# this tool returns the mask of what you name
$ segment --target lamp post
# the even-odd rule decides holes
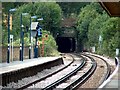
[[[37,18],[37,16],[32,16],[30,17],[30,39],[29,38],[30,46],[29,46],[29,60],[31,58],[31,39],[32,37],[31,37],[31,33],[33,35],[33,37],[35,37],[36,40],[35,40],[35,47],[34,47],[34,58],[37,58],[38,57],[38,46],[37,46],[37,38],[38,36],[37,36],[37,30],[39,26],[38,22],[32,22],[32,20],[33,18],[36,19],[36,21],[38,20],[43,20],[43,18],[36,19]],[[36,31],[34,32],[32,31],[33,28],[32,28],[34,26],[34,28]],[[35,23],[33,24],[33,23]],[[34,34],[33,34],[34,33]]]
[[[11,62],[10,61],[10,13],[16,11],[15,7],[14,9],[10,9],[8,12],[8,44],[7,57],[7,63]]]
[[[30,37],[29,42],[30,42],[29,49],[29,59],[31,59],[31,25],[32,19],[34,19],[38,17],[36,16],[31,16],[30,19],[30,34],[29,32],[30,36],[29,39]]]
[[[36,38],[35,49],[35,54],[34,58],[38,58],[38,48],[37,41],[38,37],[37,39],[38,36],[34,37]],[[43,19],[44,18],[41,18],[37,19],[37,21],[42,21]],[[40,29],[40,25],[38,25],[38,29]]]
[[[25,16],[29,14],[27,13],[22,13],[20,19],[20,26],[21,30],[20,37],[20,61],[23,61],[24,49],[24,30],[23,32],[24,25],[22,23],[22,16]]]

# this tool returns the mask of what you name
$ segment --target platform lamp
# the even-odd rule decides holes
[[[20,27],[21,31],[20,36],[20,61],[23,61],[24,49],[24,31],[23,30],[24,26],[22,22],[22,16],[25,16],[30,14],[28,13],[21,13],[20,22]]]
[[[36,16],[31,16],[30,19],[30,35],[29,39],[30,37],[29,41],[30,43],[29,48],[29,59],[31,59],[31,25],[32,19],[36,19],[38,17]]]
[[[38,50],[37,39],[38,37],[36,33],[36,39],[35,52],[36,54],[34,58],[38,58]],[[42,21],[44,19],[42,18],[38,18],[37,21]],[[40,31],[39,35],[41,33]],[[39,27],[40,29],[40,24]]]
[[[8,44],[7,57],[7,63],[11,62],[10,61],[10,15],[11,13],[16,11],[18,9],[15,8],[13,9],[9,9],[8,12]]]

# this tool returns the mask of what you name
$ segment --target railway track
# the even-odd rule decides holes
[[[111,73],[111,67],[108,63],[107,61],[106,61],[102,58],[101,58],[98,56],[90,54],[85,54],[90,57],[91,57],[95,60],[97,64],[97,68],[96,69],[92,76],[92,77],[89,78],[84,84],[79,87],[78,86],[78,90],[81,88],[87,88],[85,87],[93,88],[94,88],[94,89],[99,87],[109,76]]]
[[[53,89],[53,86],[54,88],[57,84],[58,85],[69,78],[71,76],[76,73],[77,73],[78,70],[82,68],[85,64],[86,63],[84,59],[81,60],[80,56],[79,59],[78,57],[76,61],[74,57],[74,62],[67,68],[58,73],[54,75],[49,78],[45,79],[45,80],[33,85],[34,86],[28,87],[31,88],[37,88],[35,87],[39,88],[42,88],[44,90],[49,89]]]
[[[103,81],[104,81],[110,76],[111,72],[111,66],[107,63],[108,62],[104,60],[104,59],[94,55],[90,55],[98,58],[99,58],[105,62],[107,68],[107,72],[106,73]]]
[[[95,60],[88,56],[84,57],[82,56],[86,61],[86,65],[80,70],[78,70],[76,74],[69,78],[66,82],[70,82],[65,85],[64,84],[63,82],[61,85],[57,86],[57,88],[63,88],[63,90],[74,90],[79,86],[81,86],[79,85],[85,82],[85,80],[86,80],[90,77],[95,70],[97,65],[97,62],[96,64]]]
[[[62,78],[61,78],[60,79],[54,82],[55,82],[45,87],[42,90],[50,90],[50,89],[55,89],[55,88],[64,88],[64,89],[69,89],[70,90],[71,86],[76,83],[75,82],[74,83],[71,83],[71,85],[66,85],[67,80],[68,81],[71,77],[75,77],[75,75],[77,75],[78,71],[80,71],[81,69],[83,69],[84,66],[86,65],[86,62],[85,59],[83,59],[81,64],[78,64],[78,67],[75,68],[74,70],[72,70],[69,73],[63,76],[62,76]],[[65,86],[68,86],[68,87],[65,87]],[[61,85],[61,87],[59,87]],[[76,59],[74,58],[74,59]],[[80,72],[79,73],[80,74]],[[67,83],[67,84],[69,84]],[[64,85],[64,87],[63,86]],[[76,60],[75,60],[76,61]],[[75,64],[76,65],[76,64]],[[65,82],[65,83],[64,83]],[[65,85],[64,84],[65,84]]]
[[[16,89],[17,90],[22,90],[27,88],[41,81],[46,79],[46,78],[50,77],[55,74],[65,69],[69,66],[74,62],[74,61],[75,60],[73,58],[68,61],[72,61],[70,63],[66,65],[62,68],[47,75],[43,77],[32,82],[28,84],[26,84]],[[64,56],[63,54],[63,58],[67,58]],[[69,54],[68,56],[70,56]]]
[[[83,54],[73,54],[69,56],[73,58],[73,61],[68,65],[61,69],[57,71],[52,73],[45,77],[30,83],[19,88],[16,89],[19,90],[20,90],[28,88],[41,88],[43,90],[55,90],[59,88],[63,89],[64,90],[75,90],[79,88],[83,85],[84,87],[84,84],[88,81],[90,77],[93,77],[93,75],[96,71],[98,69],[97,67],[98,63],[96,59],[97,58],[101,59],[101,61],[105,63],[106,66],[102,66],[105,67],[107,67],[104,74],[104,78],[103,76],[100,84],[99,82],[99,85],[102,84],[103,81],[107,79],[110,74],[110,66],[106,61],[101,58],[97,57],[93,55]]]
[[[78,56],[77,57],[76,59],[75,56],[71,56],[74,58],[74,63],[71,65],[75,67],[75,66],[77,67],[72,70],[70,70],[70,72],[64,75],[62,75],[62,77],[57,80],[56,80],[52,83],[48,84],[50,85],[45,85],[45,83],[42,83],[40,82],[31,86],[32,87],[27,87],[30,88],[37,88],[35,87],[40,88],[42,88],[42,90],[49,90],[57,88],[62,88],[60,87],[61,85],[63,89],[64,88],[65,90],[68,89],[68,90],[72,88],[75,89],[79,84],[84,82],[87,78],[89,78],[95,70],[97,65],[95,61],[95,60],[88,56],[85,56],[91,59],[88,59],[82,56],[83,60],[82,58],[81,62],[82,60],[81,64],[80,61],[78,64],[78,57],[79,59],[81,57],[79,54],[79,58]],[[37,87],[40,86],[42,84],[44,84],[44,87]],[[68,82],[69,82],[69,84],[65,83]],[[48,80],[52,80],[50,79],[52,78],[48,79]],[[54,78],[56,77],[54,76],[53,76]],[[42,82],[44,82],[43,80]],[[64,87],[62,86],[64,85]]]

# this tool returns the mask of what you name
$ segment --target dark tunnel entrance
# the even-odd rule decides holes
[[[58,46],[58,51],[62,53],[67,53],[76,51],[75,50],[75,38],[71,37],[57,37],[56,41]]]

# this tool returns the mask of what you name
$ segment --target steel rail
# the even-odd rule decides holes
[[[43,90],[51,90],[55,88],[55,87],[69,78],[75,74],[81,69],[83,68],[86,63],[87,62],[83,59],[82,58],[82,63],[74,70],[72,71],[68,74],[55,82],[49,85],[42,89]]]
[[[89,79],[89,78],[94,72],[96,70],[97,64],[93,58],[89,56],[85,55],[83,55],[91,59],[92,63],[92,65],[88,71],[82,76],[70,85],[63,90],[70,90],[68,89],[72,90],[76,90],[79,86],[80,88],[80,84],[81,86],[85,81]]]
[[[23,86],[19,88],[16,88],[16,90],[22,90],[28,88],[29,86],[33,86],[32,85],[37,83],[41,81],[46,79],[46,78],[50,77],[55,74],[63,70],[69,66],[74,62],[74,58],[70,55],[72,57],[72,61],[67,65],[60,69],[52,73],[48,74],[48,75],[37,80]]]
[[[111,69],[109,63],[108,65],[107,61],[100,57],[95,55],[87,54],[88,55],[89,55],[99,58],[104,61],[107,67],[107,71],[103,80],[100,85],[106,80],[107,80],[111,73]]]

